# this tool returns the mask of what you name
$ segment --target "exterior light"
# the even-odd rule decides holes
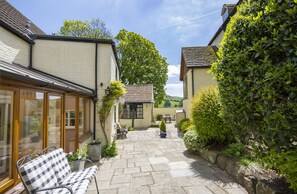
[[[105,90],[106,97],[107,95],[108,97],[111,93],[111,92],[109,85]]]

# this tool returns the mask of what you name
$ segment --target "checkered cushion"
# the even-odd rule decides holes
[[[72,190],[74,194],[83,194],[87,193],[88,186],[90,182],[90,180],[86,180],[88,179],[80,181],[67,185],[68,186],[69,186]],[[56,189],[51,193],[54,194],[70,194],[70,191],[67,189]]]
[[[62,148],[61,148],[54,150],[50,152],[47,154],[51,159],[52,167],[55,172],[57,178],[59,183],[63,181],[71,172],[71,168],[70,167],[65,153],[64,153]]]
[[[21,166],[19,169],[20,171],[20,175],[22,176],[23,180],[30,192],[34,193],[38,190],[45,188],[56,186],[58,185],[58,181],[55,175],[55,173],[52,167],[48,157],[46,155],[42,155]],[[50,193],[50,191],[46,192],[42,192],[45,193]]]
[[[65,180],[63,180],[62,184],[66,184],[73,183],[73,182],[87,179],[87,180],[92,181],[92,180],[96,174],[98,169],[98,167],[97,166],[93,166],[91,167],[90,167],[80,171],[75,171],[73,172],[69,175],[68,176]]]

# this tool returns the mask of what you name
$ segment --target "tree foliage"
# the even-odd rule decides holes
[[[56,35],[68,36],[77,37],[93,38],[104,39],[112,39],[113,37],[110,30],[106,28],[106,25],[104,21],[98,18],[96,19],[93,18],[91,21],[73,20],[65,20],[62,27],[61,27],[59,32],[56,33]]]
[[[123,29],[118,34],[115,38],[118,40],[117,49],[120,55],[121,69],[120,67],[121,76],[120,74],[121,79],[124,84],[153,84],[154,90],[154,98],[156,104],[160,104],[165,96],[165,91],[164,87],[166,83],[168,78],[167,74],[168,70],[168,66],[164,57],[162,57],[152,42],[133,32],[129,32]]]

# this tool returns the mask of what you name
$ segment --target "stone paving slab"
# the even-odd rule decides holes
[[[146,130],[136,130],[128,133],[127,139],[117,140],[117,144],[119,151],[118,157],[110,158],[104,158],[100,161],[99,170],[96,176],[97,177],[100,194],[163,194],[206,194],[210,193],[227,194],[247,194],[246,190],[238,184],[227,174],[198,156],[190,154],[186,149],[183,142],[182,136],[174,126],[174,123],[167,125],[167,129],[170,134],[168,138],[164,139],[158,137],[159,129],[155,128],[150,128]],[[88,194],[97,193],[94,180],[88,190]]]

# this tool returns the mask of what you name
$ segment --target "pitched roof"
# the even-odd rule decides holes
[[[5,0],[0,0],[0,16],[1,26],[5,26],[9,28],[11,30],[28,39],[30,39],[29,36],[33,34],[46,34],[41,29],[29,20],[29,19],[16,9],[9,3]]]
[[[238,2],[234,5],[231,4],[232,6],[233,7],[231,12],[229,13],[227,18],[223,23],[218,29],[217,31],[212,38],[208,44],[208,46],[210,46],[221,32],[221,31],[225,31],[226,27],[230,20],[232,16],[236,13],[237,10],[237,6],[242,3],[243,0],[238,0]],[[225,5],[229,6],[229,9],[230,7],[231,9],[230,4],[224,4],[222,11],[222,13]]]
[[[154,102],[153,93],[153,85],[125,85],[127,92],[123,97],[125,101],[126,102],[130,103],[145,102]]]
[[[211,66],[211,65],[217,58],[214,48],[215,47],[209,46],[200,46],[196,47],[183,47],[182,50],[182,57],[184,58],[185,64],[188,67],[206,67]]]

